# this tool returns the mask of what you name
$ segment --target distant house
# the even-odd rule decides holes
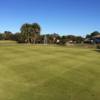
[[[99,44],[100,44],[100,35],[97,35],[93,37],[93,39],[94,43]]]
[[[91,39],[90,38],[86,38],[84,41],[84,43],[89,43],[90,44],[91,43]]]
[[[100,35],[95,35],[97,36],[94,36],[90,38],[86,38],[84,41],[84,43],[88,43],[92,44],[97,43],[95,44],[100,44]]]
[[[75,44],[76,42],[72,40],[70,40],[65,43],[67,46],[71,46]]]

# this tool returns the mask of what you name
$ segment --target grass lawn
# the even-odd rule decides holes
[[[16,44],[16,41],[8,40],[0,40],[0,46],[2,44],[3,46],[4,44],[7,45],[10,44],[8,45]]]
[[[17,46],[11,45],[13,46],[0,46],[0,100],[100,100],[100,53],[93,50],[92,49],[76,48],[59,47],[55,46],[35,46],[29,45],[31,46],[25,45],[15,45]]]

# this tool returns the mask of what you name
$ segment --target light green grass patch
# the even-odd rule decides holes
[[[0,100],[100,100],[100,53],[97,52],[91,49],[75,48],[60,47],[54,46],[42,46],[22,45],[19,45],[15,46],[0,46]]]

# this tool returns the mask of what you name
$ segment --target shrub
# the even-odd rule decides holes
[[[100,44],[98,44],[97,47],[97,49],[100,49]]]

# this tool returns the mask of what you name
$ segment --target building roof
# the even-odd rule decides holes
[[[100,38],[100,35],[97,35],[92,38]]]

